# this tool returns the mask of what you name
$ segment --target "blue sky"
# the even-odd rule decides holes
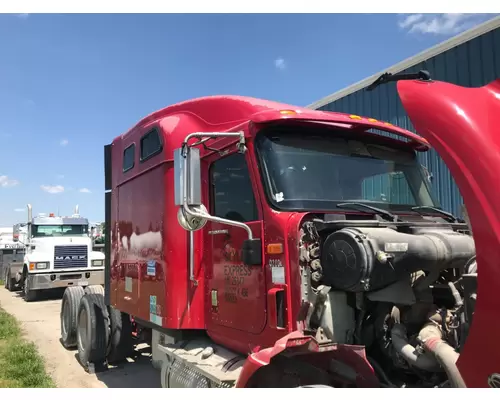
[[[23,14],[19,15],[0,15],[0,227],[25,220],[25,205],[31,202],[35,212],[59,212],[66,216],[79,203],[80,213],[94,221],[104,220],[103,195],[103,146],[135,124],[142,117],[157,109],[182,100],[206,95],[223,94],[247,95],[299,105],[306,105],[415,54],[491,17],[487,15],[439,14],[395,14],[251,15],[164,15]]]

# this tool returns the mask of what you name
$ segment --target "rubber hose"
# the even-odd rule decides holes
[[[406,334],[406,330],[404,326],[400,324],[395,324],[391,331],[392,344],[395,350],[411,365],[420,369],[433,372],[437,372],[442,370],[437,359],[431,353],[418,353],[414,347],[409,344]]]
[[[434,337],[427,340],[424,344],[424,349],[429,353],[433,354],[445,371],[452,386],[456,388],[465,388],[467,387],[460,373],[456,364],[456,363],[460,355],[447,343],[440,338]]]

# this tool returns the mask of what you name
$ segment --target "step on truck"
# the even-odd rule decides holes
[[[125,360],[133,351],[135,342],[150,342],[153,365],[161,370],[161,387],[496,387],[500,379],[500,295],[500,274],[497,263],[500,249],[500,190],[495,173],[500,169],[498,125],[488,123],[488,116],[500,112],[500,80],[480,88],[466,88],[432,80],[425,73],[401,77],[398,88],[402,102],[420,135],[370,117],[311,110],[247,97],[219,96],[191,100],[156,111],[105,147],[106,267],[104,293],[85,293],[79,286],[66,288],[61,311],[61,335],[66,348],[77,347],[80,363],[90,372]],[[447,163],[464,196],[470,223],[440,209],[416,153],[428,151],[432,143]],[[386,74],[376,84],[400,78]]]
[[[13,291],[20,288],[23,292],[25,301],[30,302],[36,300],[41,291],[72,286],[84,288],[89,286],[102,288],[104,283],[104,260],[105,256],[102,252],[92,251],[92,242],[88,231],[89,223],[87,219],[80,216],[76,207],[74,214],[68,217],[55,216],[52,212],[48,215],[41,213],[33,218],[32,212],[32,206],[28,204],[28,221],[14,225],[13,232],[13,242],[24,247],[24,256],[19,260],[13,260],[5,269],[5,285],[7,289]]]

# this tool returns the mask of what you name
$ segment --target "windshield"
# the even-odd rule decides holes
[[[402,147],[390,147],[386,144],[377,143],[376,137],[370,142],[344,138],[339,136],[333,136],[331,131],[321,133],[307,132],[302,133],[280,132],[259,135],[256,142],[267,190],[273,204],[279,209],[296,210],[334,210],[338,203],[348,201],[369,203],[378,207],[390,210],[409,210],[415,206],[438,206],[431,196],[426,177],[413,152]]]
[[[44,237],[67,236],[84,236],[88,235],[88,225],[33,225],[32,227],[33,237]]]

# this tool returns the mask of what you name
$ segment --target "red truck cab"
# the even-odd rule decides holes
[[[153,361],[161,368],[163,387],[186,386],[182,376],[191,373],[190,387],[299,387],[314,384],[334,386],[436,387],[461,386],[485,386],[495,371],[493,363],[483,363],[480,377],[470,370],[462,376],[455,366],[462,348],[468,358],[475,347],[466,343],[473,305],[463,299],[475,295],[475,246],[466,223],[441,210],[431,193],[427,176],[415,156],[431,147],[425,138],[388,123],[355,115],[324,112],[246,97],[216,96],[183,102],[152,113],[105,148],[107,249],[106,304],[152,332]],[[413,87],[401,86],[403,102],[422,135],[437,140],[418,108],[421,99],[412,96]],[[483,329],[493,310],[483,298],[474,329]],[[469,207],[474,233],[487,225]],[[461,275],[468,275],[473,286],[463,288]],[[441,116],[431,120],[441,128]],[[491,265],[491,282],[497,282]],[[478,343],[478,332],[471,339]]]

